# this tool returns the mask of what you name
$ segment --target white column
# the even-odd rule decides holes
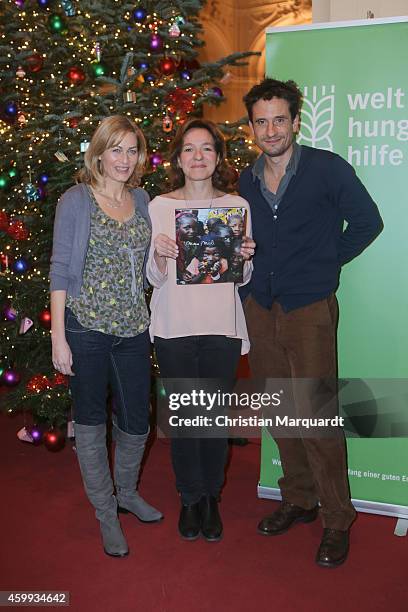
[[[322,22],[330,22],[330,5],[331,4],[330,0],[312,0],[312,19],[313,23]]]

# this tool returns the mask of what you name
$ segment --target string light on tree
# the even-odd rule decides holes
[[[2,45],[9,55],[6,62],[0,63],[0,84],[2,91],[0,106],[1,157],[0,168],[0,280],[3,298],[1,309],[8,306],[17,312],[15,320],[0,316],[0,345],[8,357],[0,362],[3,369],[18,372],[23,384],[8,388],[7,406],[10,411],[23,410],[33,413],[35,422],[45,421],[59,431],[67,420],[71,403],[64,376],[57,382],[50,357],[49,309],[44,307],[49,299],[48,273],[54,215],[58,199],[73,183],[75,173],[82,166],[86,149],[101,117],[115,113],[128,115],[144,130],[152,155],[143,183],[151,197],[170,188],[166,174],[168,149],[175,125],[190,116],[201,116],[203,104],[222,102],[216,95],[207,96],[206,91],[219,85],[219,77],[224,68],[243,58],[206,64],[205,73],[197,74],[201,67],[196,58],[201,45],[199,13],[204,3],[200,0],[178,1],[161,0],[160,5],[151,2],[120,0],[93,1],[33,0],[8,1],[2,3],[0,18]],[[27,384],[35,376],[46,376],[51,386],[34,393],[28,391]],[[235,142],[230,148],[236,164],[245,165],[249,160]],[[229,138],[235,131],[228,128],[225,132]],[[26,169],[31,169],[32,176],[27,178]]]

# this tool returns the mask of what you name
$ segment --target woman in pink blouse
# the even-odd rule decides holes
[[[162,378],[233,380],[240,356],[249,350],[248,336],[237,284],[222,281],[219,250],[220,241],[208,226],[206,236],[195,237],[198,251],[206,254],[198,264],[195,276],[186,268],[181,280],[177,272],[176,262],[180,249],[176,239],[176,224],[182,210],[197,216],[201,209],[214,209],[214,214],[224,208],[226,217],[229,209],[245,209],[247,219],[247,232],[242,241],[241,254],[244,260],[242,285],[249,281],[252,271],[251,258],[254,252],[255,244],[250,237],[251,233],[249,206],[241,197],[223,192],[231,175],[226,162],[226,149],[222,134],[212,122],[194,118],[181,126],[172,144],[170,159],[174,190],[153,200],[149,207],[152,224],[152,240],[147,267],[147,276],[154,288],[151,304],[151,333]],[[224,472],[227,453],[227,439],[218,437],[194,438],[176,437],[172,435],[172,462],[182,503],[178,527],[180,535],[186,540],[195,540],[201,533],[209,541],[219,541],[223,528],[218,508],[219,495],[224,481]],[[217,246],[211,250],[211,241]],[[201,222],[202,233],[206,229]]]

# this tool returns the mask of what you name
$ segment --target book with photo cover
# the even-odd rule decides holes
[[[228,282],[243,283],[243,270],[244,260],[240,253],[242,239],[246,234],[247,212],[245,208],[201,208],[199,209],[175,209],[175,218],[176,240],[179,250],[178,256],[176,261],[178,285],[189,285],[223,283]]]

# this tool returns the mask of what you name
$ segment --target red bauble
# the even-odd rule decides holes
[[[44,310],[40,312],[38,316],[38,320],[41,326],[46,329],[50,329],[51,325],[51,314],[49,310],[48,309],[44,309]]]
[[[56,372],[58,373],[55,373],[51,381],[51,387],[55,387],[61,385],[68,386],[68,377],[60,372]]]
[[[29,235],[29,230],[25,227],[24,223],[18,220],[14,220],[10,222],[7,232],[11,237],[17,240],[26,240]]]
[[[166,58],[164,58],[160,61],[159,65],[159,69],[163,75],[168,76],[169,76],[175,73],[176,69],[176,62],[170,57]]]
[[[27,383],[26,388],[29,393],[39,393],[51,388],[51,384],[48,378],[44,375],[38,374],[31,378]]]
[[[25,59],[25,64],[27,68],[30,72],[35,73],[39,72],[42,68],[44,63],[44,59],[43,58],[40,54],[36,53],[35,53]]]
[[[73,129],[76,129],[78,126],[81,119],[80,117],[73,117],[69,119],[69,127]]]
[[[65,443],[65,437],[63,433],[58,429],[52,428],[46,432],[43,436],[43,440],[44,444],[49,451],[56,452],[60,450],[64,447]]]
[[[73,66],[68,70],[67,75],[68,79],[72,84],[77,85],[81,83],[85,80],[86,76],[85,73],[82,68],[77,66]]]

